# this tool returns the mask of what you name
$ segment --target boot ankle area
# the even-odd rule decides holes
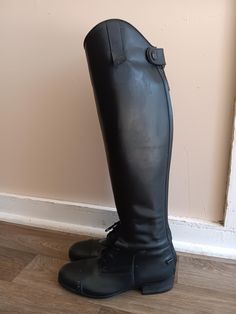
[[[172,251],[169,249],[164,252],[153,252],[155,251],[150,252],[146,251],[136,255],[135,254],[133,267],[134,277],[135,286],[138,286],[144,283],[150,282],[161,281],[167,278],[174,276],[176,267],[176,259]]]

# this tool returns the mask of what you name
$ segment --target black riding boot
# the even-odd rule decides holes
[[[59,282],[65,288],[79,294],[90,297],[101,298],[109,297],[131,289],[140,289],[143,294],[158,293],[166,291],[173,287],[176,262],[176,255],[172,242],[169,228],[167,211],[168,203],[168,184],[172,142],[172,113],[167,80],[164,71],[165,60],[162,49],[155,48],[132,26],[127,22],[119,20],[109,20],[99,24],[92,29],[86,37],[84,43],[101,126],[104,140],[112,186],[116,205],[120,221],[119,235],[112,244],[105,247],[98,257],[80,260],[64,265],[59,273]]]

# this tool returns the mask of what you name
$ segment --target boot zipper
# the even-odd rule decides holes
[[[162,65],[159,65],[156,67],[158,72],[160,75],[163,82],[166,93],[169,114],[172,115],[171,102],[169,94],[170,88],[166,75],[164,69]],[[169,235],[166,226],[166,231],[167,239],[168,239],[170,243],[170,247],[175,261],[177,260],[175,251],[171,239],[169,239]],[[171,133],[173,132],[173,122],[171,121],[170,123]],[[168,163],[168,170],[169,172],[170,164],[170,160]],[[170,144],[168,145],[171,145],[172,138],[170,138]],[[169,152],[171,155],[171,151],[169,148]],[[168,223],[168,216],[167,218],[167,225]],[[167,203],[168,205],[168,201],[167,199]],[[172,116],[171,119],[172,120]]]
[[[160,74],[162,78],[164,84],[168,91],[170,91],[170,87],[166,76],[165,72],[163,68],[163,66],[157,66],[158,71]]]

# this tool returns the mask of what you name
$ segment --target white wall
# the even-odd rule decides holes
[[[170,82],[174,113],[175,131],[170,186],[170,213],[174,215],[200,218],[213,221],[217,221],[223,218],[232,125],[235,90],[235,58],[236,2],[232,0],[157,0],[153,1],[121,0],[116,2],[103,0],[97,1],[48,0],[44,1],[22,0],[0,0],[0,36],[1,40],[0,55],[0,192],[10,193],[114,206],[102,140],[84,53],[82,44],[85,36],[92,26],[104,19],[115,17],[126,19],[139,29],[154,45],[165,48],[167,63],[166,71]]]

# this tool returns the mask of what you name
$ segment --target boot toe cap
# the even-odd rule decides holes
[[[94,298],[106,298],[130,289],[131,278],[130,273],[128,274],[110,273],[102,272],[98,264],[98,258],[92,258],[90,259],[86,259],[65,264],[60,270],[58,276],[58,280],[62,287],[74,293],[79,294],[83,296]]]
[[[81,293],[81,288],[82,290],[81,283],[81,282],[83,274],[83,270],[80,266],[79,268],[76,262],[72,262],[64,265],[60,270],[58,274],[58,282],[66,289],[76,293]]]

